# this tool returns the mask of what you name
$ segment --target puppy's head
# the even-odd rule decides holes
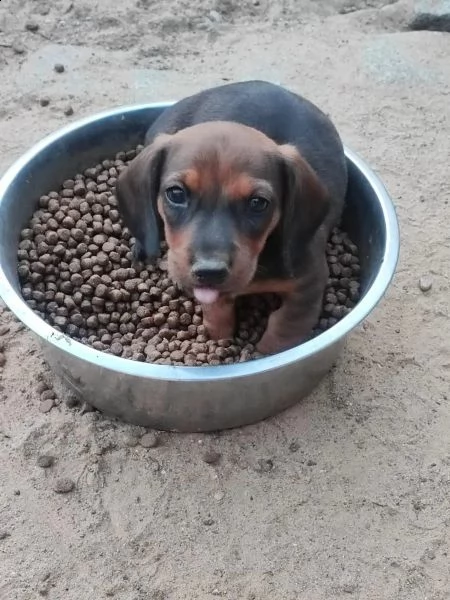
[[[162,135],[140,153],[120,177],[117,186],[117,196],[124,220],[137,240],[144,255],[148,257],[156,256],[159,250],[160,236],[163,230],[169,249],[169,269],[171,277],[193,293],[203,303],[214,302],[221,293],[232,294],[242,292],[254,277],[260,255],[269,237],[273,235],[278,238],[284,271],[293,275],[299,256],[298,249],[312,236],[326,215],[328,208],[327,196],[315,173],[291,145],[280,146],[255,129],[231,122],[209,122],[196,125],[172,135]]]

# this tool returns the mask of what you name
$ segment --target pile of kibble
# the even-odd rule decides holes
[[[237,306],[238,326],[234,340],[210,340],[203,324],[201,306],[187,296],[169,279],[167,272],[166,247],[162,243],[162,257],[153,265],[138,265],[133,263],[132,248],[133,240],[127,228],[122,224],[114,192],[118,175],[143,147],[131,151],[118,153],[115,160],[106,160],[64,182],[61,189],[40,197],[39,204],[26,229],[22,229],[18,252],[18,270],[23,298],[33,310],[56,329],[96,349],[129,359],[154,363],[193,366],[227,364],[249,360],[260,356],[255,348],[266,327],[268,316],[280,303],[275,296],[258,296],[240,299]],[[343,231],[334,230],[327,248],[330,277],[324,299],[323,311],[313,335],[317,335],[333,325],[353,308],[359,297],[359,264],[357,248]]]

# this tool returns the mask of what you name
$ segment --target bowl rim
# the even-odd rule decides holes
[[[59,332],[33,312],[8,281],[0,257],[0,296],[12,312],[34,333],[60,351],[65,352],[82,361],[86,361],[96,367],[102,367],[124,375],[140,377],[150,380],[209,382],[227,379],[234,379],[269,372],[308,358],[333,346],[341,340],[370,314],[385,294],[394,275],[398,260],[400,244],[399,227],[394,205],[383,183],[362,158],[344,144],[345,156],[364,176],[376,194],[383,214],[386,232],[386,242],[379,271],[364,295],[352,311],[331,328],[310,340],[283,352],[249,361],[230,365],[208,366],[183,366],[159,365],[131,360],[98,351]],[[165,109],[176,101],[168,101],[122,106],[99,112],[73,122],[49,134],[35,144],[9,167],[0,180],[0,205],[13,182],[30,161],[49,146],[80,129],[101,120],[121,115],[124,120],[127,114],[144,110]]]

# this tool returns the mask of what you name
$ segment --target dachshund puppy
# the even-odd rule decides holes
[[[135,250],[139,259],[151,259],[158,256],[162,234],[168,243],[169,275],[202,304],[205,324],[212,338],[231,338],[235,327],[234,300],[239,295],[270,292],[280,294],[282,301],[280,308],[272,313],[258,349],[265,354],[278,352],[300,343],[311,331],[319,317],[327,279],[326,244],[331,230],[341,216],[347,185],[347,170],[343,146],[335,127],[321,111],[307,100],[278,86],[265,82],[253,81],[225,85],[204,91],[181,101],[164,111],[147,132],[145,148],[121,175],[117,183],[117,197],[124,221],[136,239]]]

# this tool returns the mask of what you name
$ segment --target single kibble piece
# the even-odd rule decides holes
[[[220,461],[221,457],[221,454],[213,450],[209,450],[205,452],[204,453],[202,457],[204,462],[211,465],[216,464]]]
[[[427,292],[431,290],[433,282],[430,276],[425,275],[420,278],[419,283],[419,287],[422,292]]]
[[[53,456],[47,455],[42,455],[38,457],[37,462],[37,466],[38,466],[45,469],[49,468],[54,465],[55,460]]]
[[[145,434],[140,438],[140,445],[145,448],[154,448],[158,446],[159,444],[159,439],[156,433],[152,432],[149,432]]]
[[[75,489],[75,485],[74,481],[68,478],[59,478],[61,479],[57,479],[54,485],[53,489],[55,493],[60,494],[66,494],[71,492]]]

